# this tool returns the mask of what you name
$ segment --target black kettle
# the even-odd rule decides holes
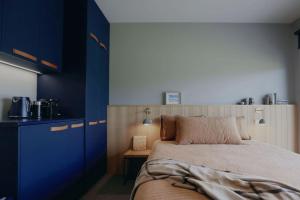
[[[12,100],[10,109],[8,113],[8,117],[11,119],[18,119],[29,118],[31,114],[30,113],[30,98],[28,97],[13,97]]]

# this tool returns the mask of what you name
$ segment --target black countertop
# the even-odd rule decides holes
[[[0,121],[0,127],[14,127],[21,126],[36,125],[41,124],[58,123],[62,123],[68,121],[77,121],[84,120],[81,118],[61,118],[57,119],[21,119],[11,120],[9,119]]]

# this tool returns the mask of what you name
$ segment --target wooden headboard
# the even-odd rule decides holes
[[[163,114],[172,115],[195,116],[203,115],[208,116],[244,116],[247,120],[247,126],[253,139],[282,147],[291,151],[298,152],[298,142],[297,119],[297,109],[295,105],[248,105],[244,106],[234,105],[175,105],[171,106],[167,105],[147,106],[148,105],[138,106],[108,106],[108,153],[108,173],[113,174],[121,172],[122,166],[122,154],[128,149],[132,147],[132,137],[136,135],[147,135],[147,147],[151,149],[153,142],[160,138],[160,116]],[[151,110],[151,117],[153,120],[153,124],[149,126],[142,125],[143,119],[145,118],[144,109],[149,107]],[[258,125],[255,121],[257,118],[256,111],[261,112],[266,123],[265,125]]]

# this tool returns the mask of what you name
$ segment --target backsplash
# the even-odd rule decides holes
[[[37,75],[33,73],[11,67],[0,63],[0,120],[6,119],[7,117],[7,113],[10,106],[11,98],[11,97],[16,96],[25,96],[30,97],[31,100],[35,100],[36,98],[37,79]]]

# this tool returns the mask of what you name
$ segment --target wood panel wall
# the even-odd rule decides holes
[[[251,105],[247,106],[231,105],[220,105],[216,106],[212,105],[178,105],[168,106],[170,105],[146,106],[108,106],[108,173],[113,174],[120,173],[122,168],[122,154],[127,150],[132,147],[132,137],[136,135],[143,135],[147,136],[147,148],[151,149],[153,142],[159,139],[160,125],[160,116],[163,114],[173,115],[194,116],[204,115],[207,116],[242,116],[246,117],[247,123],[247,127],[250,132],[253,139],[279,146],[291,151],[298,152],[297,110],[296,105]],[[145,117],[144,110],[146,108],[151,108],[151,117],[155,123],[149,126],[144,126],[142,123]],[[266,125],[259,125],[255,122],[257,117],[256,113],[256,109],[260,110],[266,122]]]

